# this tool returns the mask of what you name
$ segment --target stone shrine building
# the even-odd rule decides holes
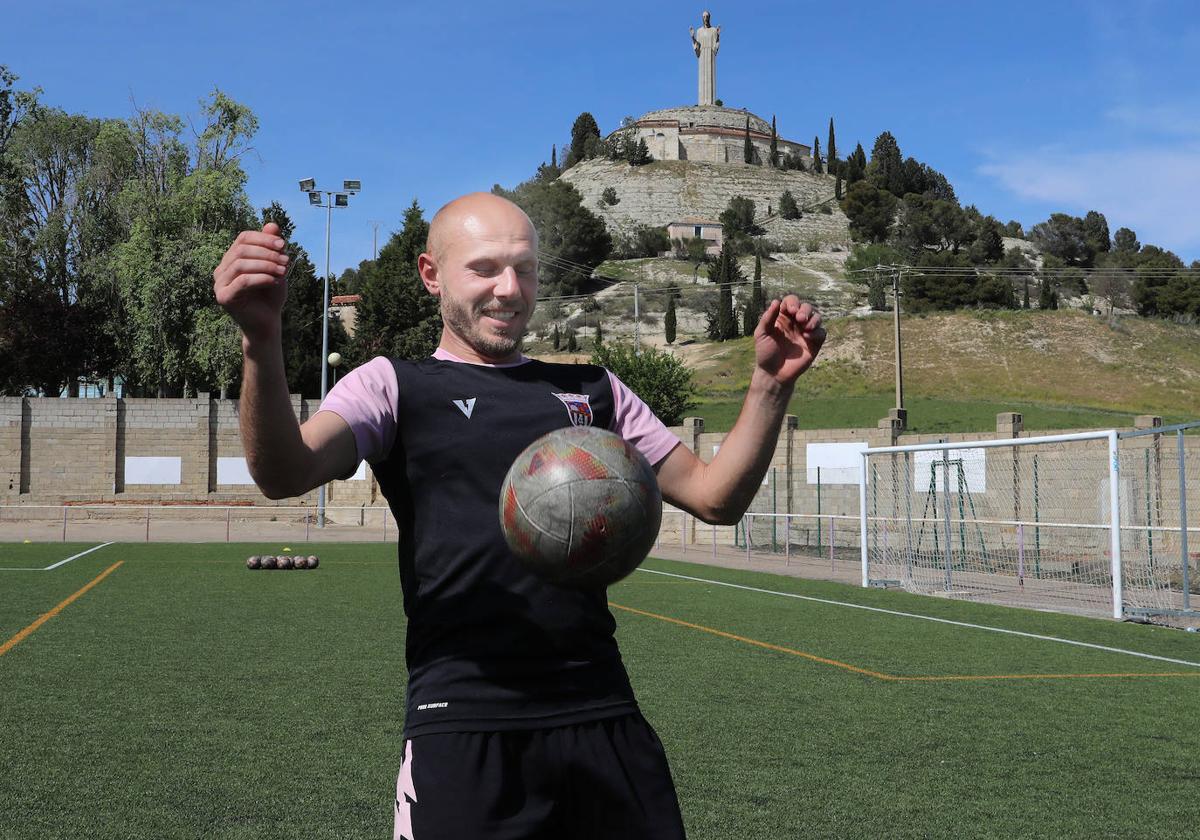
[[[698,60],[698,105],[651,111],[614,132],[613,136],[630,136],[633,140],[644,139],[654,160],[686,160],[725,164],[745,165],[745,139],[748,131],[755,158],[754,165],[769,163],[770,153],[771,126],[769,122],[743,109],[724,108],[716,98],[716,56],[720,43],[720,27],[711,27],[709,13],[705,10],[701,30],[691,30],[693,48]],[[778,160],[789,154],[811,159],[811,147],[776,136]]]

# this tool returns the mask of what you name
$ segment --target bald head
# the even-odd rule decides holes
[[[438,262],[444,259],[451,249],[460,242],[484,239],[528,239],[537,247],[537,233],[530,219],[519,206],[505,198],[489,193],[476,192],[456,198],[439,209],[431,221],[425,250]]]

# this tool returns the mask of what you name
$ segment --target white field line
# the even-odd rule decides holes
[[[85,550],[46,567],[38,568],[0,568],[0,571],[50,571],[66,564],[78,558],[113,544],[112,542],[107,542]]]
[[[1200,668],[1200,662],[1188,661],[1080,641],[952,620],[821,598],[742,585],[721,581],[643,568],[639,568],[635,571],[709,584],[807,601],[944,624],[1064,644],[1191,667]]]

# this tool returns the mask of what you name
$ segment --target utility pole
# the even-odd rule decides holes
[[[906,412],[903,399],[902,363],[902,354],[900,320],[900,282],[902,274],[902,270],[898,268],[892,268],[894,328],[895,378],[896,404],[894,416],[900,420],[901,428],[906,428]]]
[[[372,259],[373,261],[377,260],[377,255],[378,251],[377,246],[377,236],[379,227],[382,223],[377,220],[368,220],[373,229],[373,255]]]
[[[640,353],[640,329],[639,306],[639,288],[637,283],[633,284],[634,293],[635,349],[634,347],[635,355]]]

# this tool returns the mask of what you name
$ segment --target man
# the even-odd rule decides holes
[[[444,328],[435,356],[415,362],[376,358],[342,378],[315,415],[298,425],[288,397],[279,335],[287,257],[276,226],[241,233],[214,273],[216,299],[242,327],[244,362],[240,423],[248,465],[258,485],[271,499],[297,495],[354,472],[360,460],[369,460],[400,526],[400,567],[408,625],[406,646],[409,675],[404,754],[396,791],[395,838],[681,838],[684,828],[662,745],[639,712],[617,649],[603,591],[576,591],[553,586],[524,571],[509,553],[499,529],[497,507],[500,484],[514,457],[540,434],[573,423],[570,403],[587,402],[593,424],[620,432],[653,463],[664,498],[708,522],[735,523],[751,500],[772,457],[781,420],[797,377],[810,366],[824,339],[820,315],[792,296],[771,303],[755,331],[756,365],[741,415],[712,463],[706,465],[669,433],[638,398],[606,370],[586,365],[552,365],[524,358],[519,350],[537,293],[537,233],[525,213],[504,198],[480,193],[458,198],[436,213],[417,269],[427,290],[439,298]]]

